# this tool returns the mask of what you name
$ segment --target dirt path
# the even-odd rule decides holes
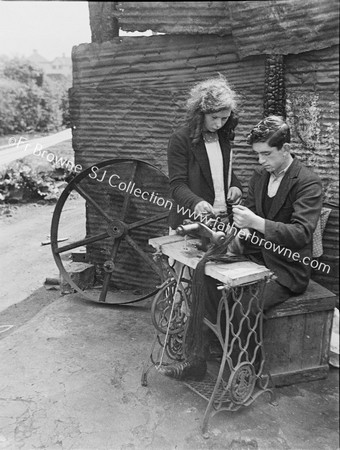
[[[52,255],[50,245],[41,245],[41,243],[48,240],[50,233],[50,228],[55,204],[49,205],[29,204],[19,206],[15,209],[11,206],[12,216],[0,215],[0,272],[1,276],[0,291],[0,312],[8,307],[23,300],[43,285],[47,277],[58,278],[58,270]],[[73,227],[74,221],[80,219],[81,212],[77,200],[70,202],[65,213],[70,233]],[[67,234],[68,229],[64,228],[62,232]]]
[[[39,155],[43,149],[46,149],[59,143],[68,140],[72,139],[72,133],[70,128],[49,136],[44,137],[40,137],[36,139],[29,140],[23,136],[15,136],[9,138],[8,141],[9,145],[0,146],[0,167],[4,166],[18,159],[25,157],[25,156],[33,154],[34,150],[37,149],[37,154]]]

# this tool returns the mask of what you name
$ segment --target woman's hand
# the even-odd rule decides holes
[[[228,193],[227,200],[228,202],[236,205],[236,204],[240,203],[240,202],[242,198],[242,192],[238,187],[234,186],[233,186],[229,188]]]
[[[211,204],[206,201],[201,201],[197,204],[196,205],[194,211],[195,214],[211,214],[215,216],[216,215],[214,209]]]

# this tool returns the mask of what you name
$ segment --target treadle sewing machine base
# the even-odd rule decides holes
[[[227,263],[208,262],[205,267],[205,274],[217,280],[220,297],[215,324],[204,318],[204,323],[215,335],[220,343],[223,352],[220,362],[208,360],[208,372],[202,381],[185,380],[184,384],[208,402],[202,423],[202,433],[206,433],[209,419],[219,411],[235,411],[244,406],[249,406],[263,393],[274,394],[269,388],[270,374],[265,372],[265,357],[262,344],[263,340],[262,320],[263,312],[262,292],[265,284],[272,277],[272,273],[265,267],[249,261]],[[204,253],[197,248],[200,243],[199,239],[172,235],[150,239],[148,243],[156,249],[155,259],[162,268],[164,280],[152,303],[151,312],[152,322],[156,329],[154,341],[151,348],[149,362],[144,365],[141,382],[143,386],[147,386],[147,374],[152,369],[182,361],[186,358],[183,347],[191,303],[191,284],[193,272]]]

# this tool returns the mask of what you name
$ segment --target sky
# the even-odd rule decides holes
[[[88,1],[17,1],[0,1],[0,55],[5,55],[9,57],[27,57],[31,55],[34,49],[42,56],[49,60],[63,55],[71,57],[72,47],[84,43],[91,43],[91,32],[89,22]]]

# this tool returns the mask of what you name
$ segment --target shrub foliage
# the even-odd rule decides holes
[[[68,82],[65,78],[54,79],[44,74],[41,68],[36,67],[30,62],[22,59],[14,58],[14,59],[2,61],[0,68],[0,135],[12,134],[24,132],[35,131],[41,132],[46,131],[55,131],[59,129],[64,125],[68,126]]]

